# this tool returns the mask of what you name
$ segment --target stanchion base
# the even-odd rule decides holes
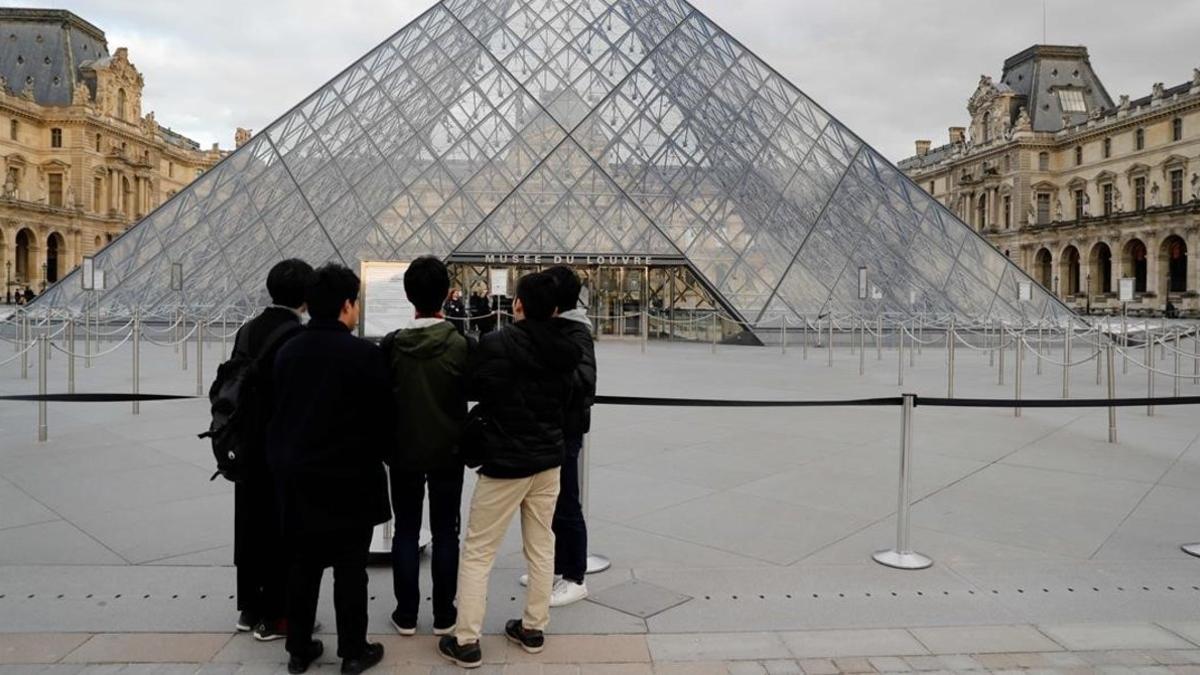
[[[1191,556],[1200,558],[1200,544],[1191,544],[1189,545],[1185,545],[1181,547],[1181,550]]]
[[[894,550],[878,551],[873,557],[874,561],[889,568],[904,570],[920,570],[927,569],[933,566],[933,560],[921,554],[913,552],[901,552]]]
[[[586,574],[590,575],[602,573],[608,570],[613,566],[611,562],[606,556],[595,554],[589,554],[587,561],[587,565]]]

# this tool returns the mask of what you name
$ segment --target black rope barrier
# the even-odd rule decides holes
[[[1200,397],[1139,398],[1097,399],[1034,399],[1008,400],[986,399],[957,399],[916,397],[916,405],[920,407],[998,408],[1097,408],[1163,406],[1177,406],[1200,405]]]
[[[899,397],[837,400],[791,401],[758,401],[707,399],[690,399],[614,396],[597,396],[594,401],[598,405],[655,407],[693,407],[716,408],[791,408],[814,407],[877,407],[902,405],[903,399]]]
[[[201,397],[191,396],[147,394],[52,394],[50,395],[20,395],[0,396],[0,401],[23,402],[87,403],[155,402],[196,399]]]

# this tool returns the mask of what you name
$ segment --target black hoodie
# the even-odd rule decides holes
[[[524,478],[561,466],[564,459],[564,404],[571,396],[573,374],[581,359],[580,349],[550,322],[525,320],[483,337],[473,356],[469,389],[471,399],[478,401],[497,428],[486,442],[488,447],[475,449],[473,453],[483,458],[481,475],[503,479]]]

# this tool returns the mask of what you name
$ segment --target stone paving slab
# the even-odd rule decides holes
[[[1117,650],[1154,650],[1188,649],[1197,646],[1160,627],[1149,624],[1067,624],[1065,625],[1047,625],[1039,626],[1039,630],[1068,649],[1078,651]]]
[[[90,635],[82,634],[41,633],[43,634],[0,634],[0,664],[51,664],[61,660],[89,639]]]
[[[781,634],[781,639],[796,658],[827,658],[926,655],[930,651],[908,631],[895,629],[870,630],[807,631]]]
[[[914,628],[910,632],[932,652],[938,654],[961,653],[1040,652],[1061,651],[1063,648],[1034,628],[1027,626],[974,626],[970,627],[944,627]]]
[[[230,639],[230,635],[212,634],[97,634],[64,657],[63,661],[75,663],[164,663],[209,662]]]

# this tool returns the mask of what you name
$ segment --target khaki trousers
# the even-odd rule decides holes
[[[460,565],[458,583],[458,615],[456,638],[460,646],[478,642],[481,636],[486,609],[489,576],[499,547],[518,508],[521,513],[523,551],[528,565],[529,581],[523,624],[526,629],[544,631],[549,624],[549,603],[553,585],[555,545],[552,523],[560,487],[560,469],[556,468],[524,479],[497,479],[480,476],[472,498],[467,531]]]

